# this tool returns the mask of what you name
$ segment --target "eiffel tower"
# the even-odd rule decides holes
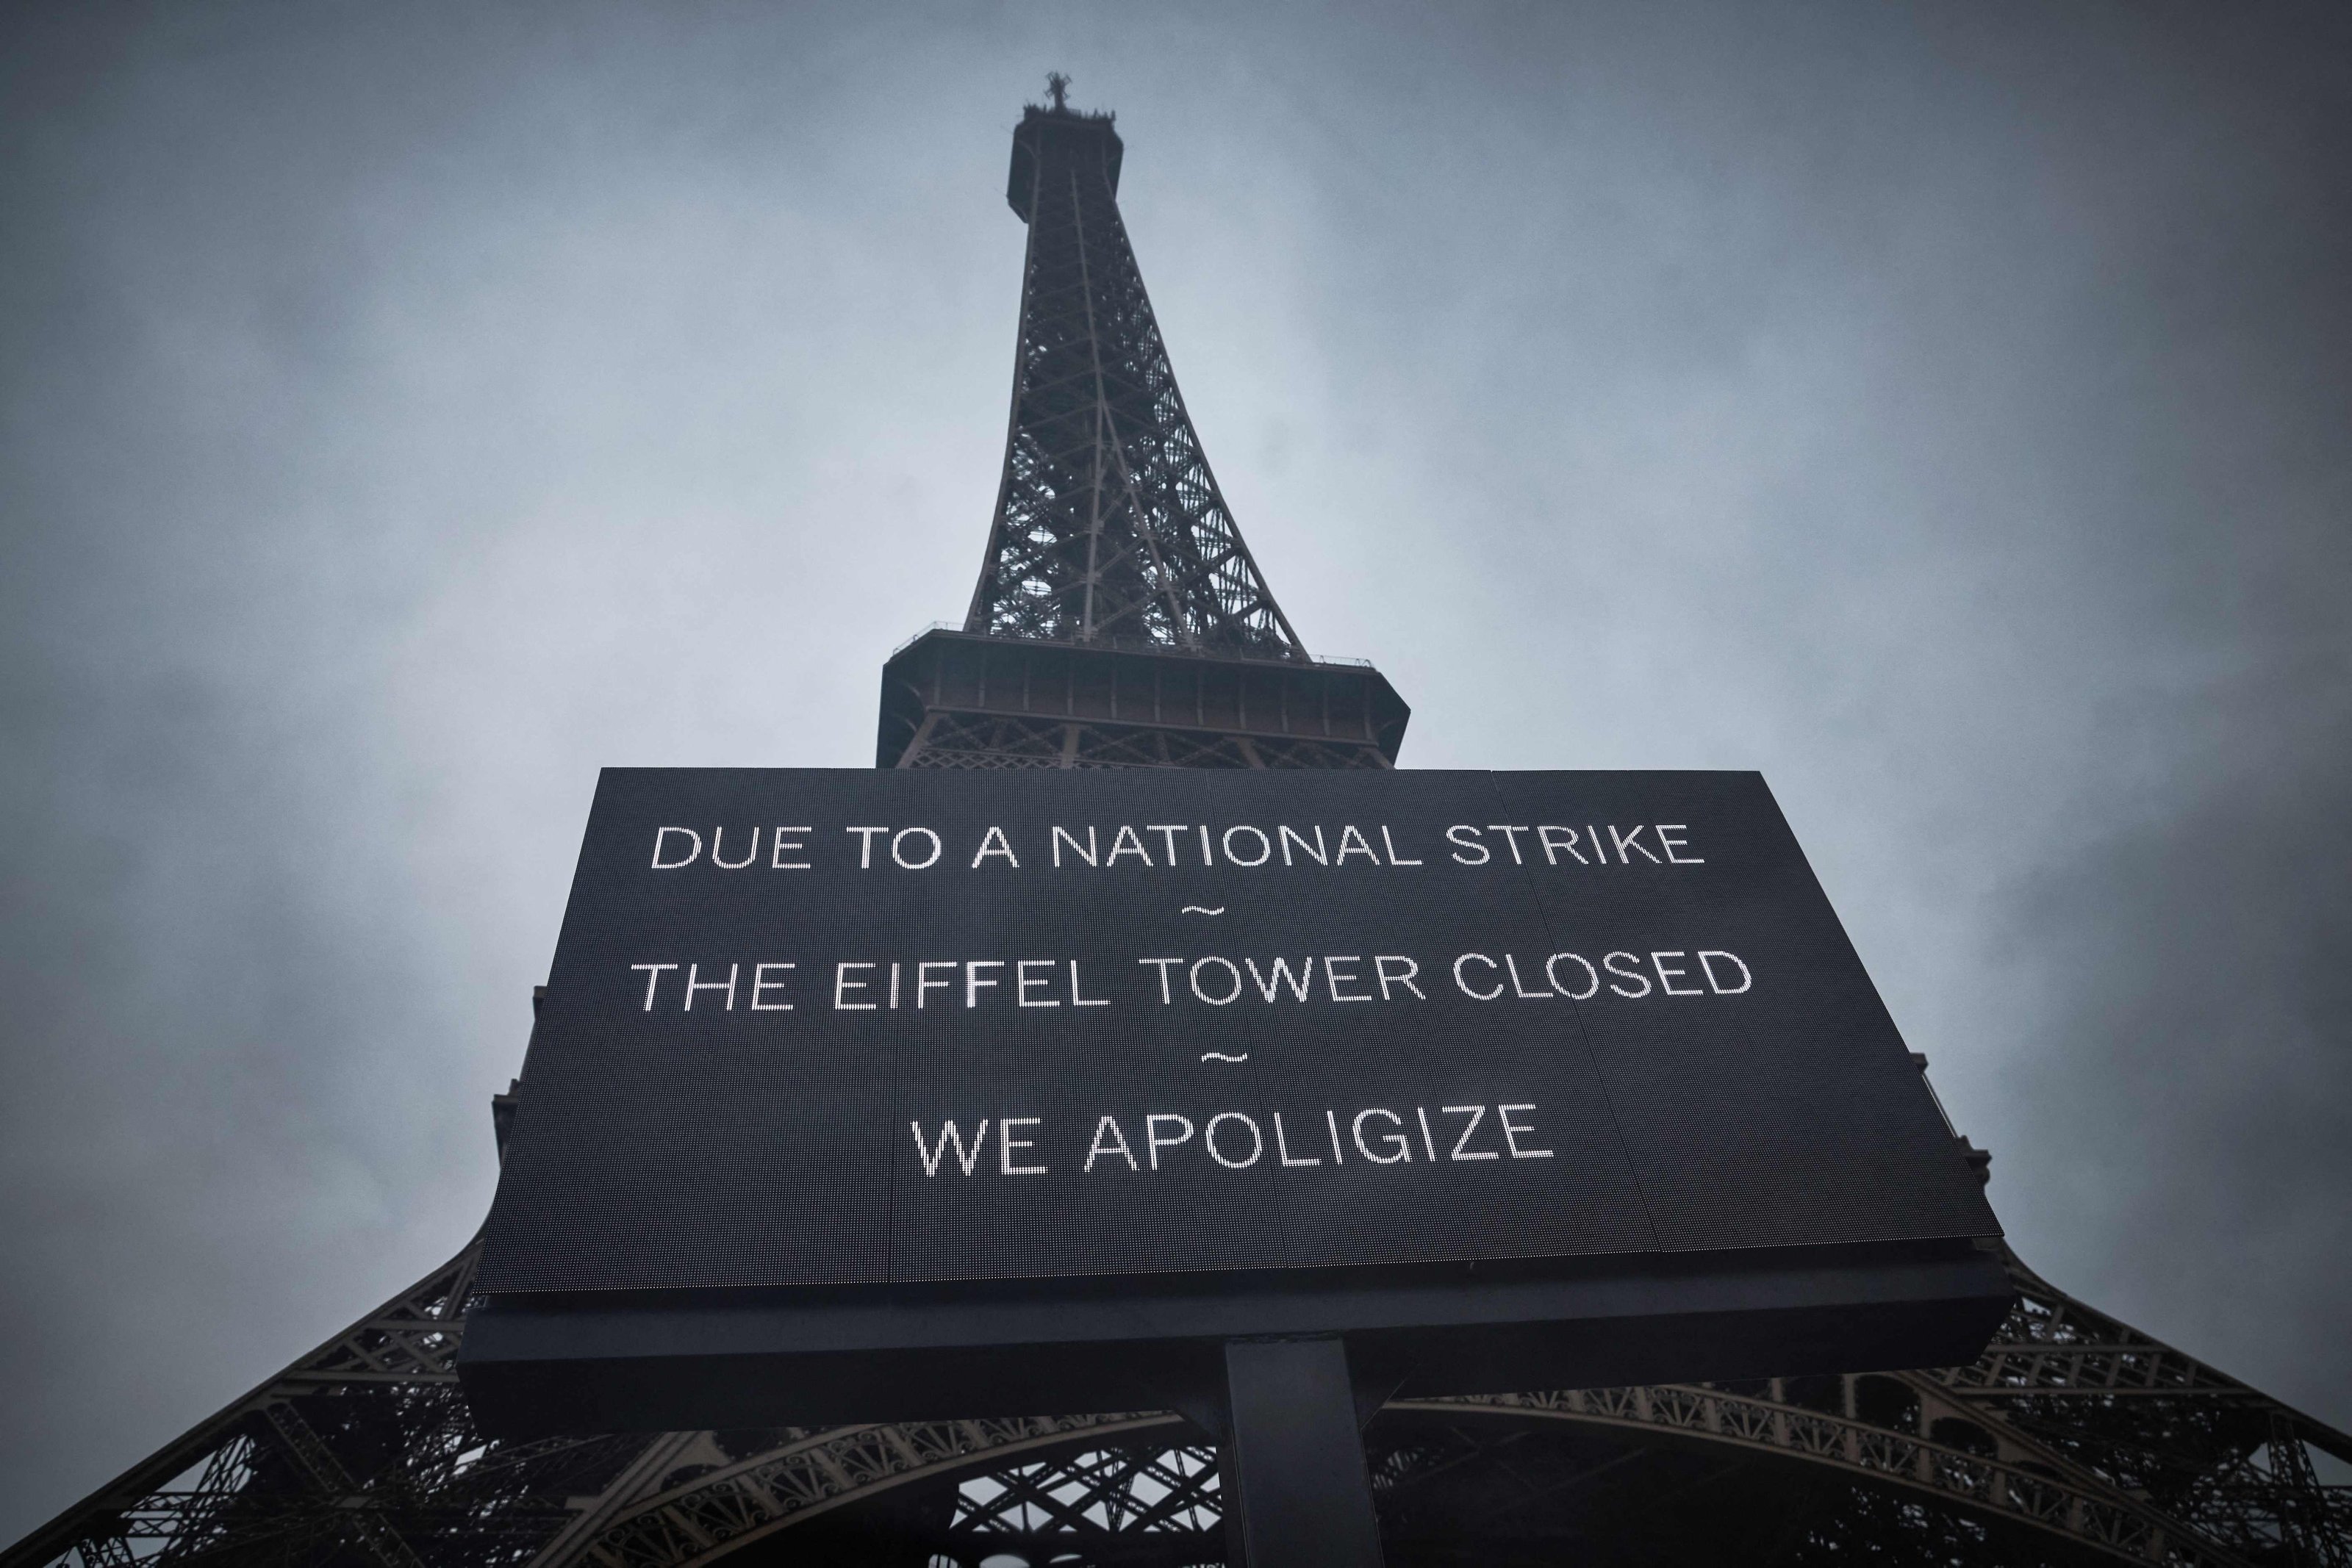
[[[1192,767],[1387,768],[1392,765],[1410,711],[1370,665],[1309,658],[1245,546],[1192,426],[1115,199],[1123,150],[1110,117],[1068,110],[1064,77],[1052,77],[1052,107],[1031,109],[1015,132],[1007,200],[1029,228],[1006,458],[982,570],[961,630],[932,629],[900,649],[885,666],[876,765],[887,768]]]
[[[1590,1389],[1389,1403],[1365,1433],[1390,1564],[1717,1562],[1967,1565],[2116,1563],[2344,1568],[2352,1563],[2352,1488],[2320,1482],[2314,1455],[2352,1463],[2352,1438],[2070,1297],[2011,1255],[2015,1308],[1974,1364],[1885,1374]],[[1223,1563],[1217,1450],[1179,1415],[1151,1411],[843,1427],[487,1439],[476,1430],[454,1375],[479,1241],[0,1555],[0,1568],[122,1568],[132,1563],[378,1568],[688,1568],[711,1562],[949,1568]],[[1072,111],[1060,77],[1015,130],[1009,200],[1030,227],[1010,437],[987,556],[965,623],[916,638],[885,665],[877,764],[886,767],[1391,767],[1409,711],[1370,666],[1309,658],[1242,541],[1180,397],[1116,204],[1122,146],[1110,116]],[[510,1094],[492,1107],[501,1144],[514,1107]]]

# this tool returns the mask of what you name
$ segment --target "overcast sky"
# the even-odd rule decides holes
[[[516,1070],[602,764],[866,765],[881,661],[899,640],[966,605],[997,485],[1024,231],[1003,200],[1009,129],[1052,67],[1120,118],[1128,221],[1209,457],[1276,591],[1311,649],[1374,658],[1414,706],[1407,766],[1761,768],[1958,1125],[1994,1154],[1992,1198],[2022,1256],[2063,1287],[2339,1425],[2352,1425],[2352,20],[2344,10],[2133,5],[960,7],[949,12],[720,4],[11,6],[0,47],[0,1539],[13,1538],[443,1260],[479,1222],[496,1177],[488,1099]]]

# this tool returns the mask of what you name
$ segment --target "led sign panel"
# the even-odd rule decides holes
[[[1998,1233],[1977,1181],[1760,777],[1721,773],[608,770],[602,779],[526,1071],[479,1282],[495,1301],[868,1300],[1016,1285],[1035,1301],[1130,1281],[1139,1293],[1232,1280],[1240,1297],[1284,1280],[1423,1278],[1444,1265],[1837,1255],[1834,1249],[1958,1242]]]

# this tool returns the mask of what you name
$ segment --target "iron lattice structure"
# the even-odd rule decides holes
[[[1390,1403],[1367,1430],[1386,1556],[1392,1565],[1708,1562],[1984,1565],[2128,1563],[2237,1568],[2340,1568],[2352,1562],[2352,1487],[2321,1482],[2314,1461],[2352,1462],[2352,1438],[2076,1301],[2011,1259],[2018,1301],[1987,1352],[1969,1367],[1725,1385],[1658,1385]],[[472,1242],[451,1262],[1,1556],[0,1568],[112,1568],[138,1563],[373,1568],[690,1568],[709,1563],[971,1568],[988,1559],[1119,1568],[1224,1563],[1215,1450],[1177,1415],[1159,1412],[493,1442],[476,1433],[452,1370],[478,1248]]]
[[[1116,200],[1123,149],[1110,118],[1055,108],[1030,108],[1017,131],[1007,198],[1029,227],[1007,452],[984,563],[964,626],[969,632],[1088,643],[1125,642],[1222,650],[1265,658],[1302,659],[1305,653],[1240,536],[1186,412]]]
[[[1051,107],[1031,106],[1015,132],[1007,200],[1027,225],[1021,316],[1004,463],[982,568],[961,630],[936,629],[901,649],[885,664],[877,765],[996,768],[1043,767],[1385,768],[1393,762],[1410,713],[1387,681],[1361,662],[1310,658],[1267,585],[1219,487],[1186,409],[1116,200],[1124,149],[1110,117],[1067,110],[1057,90]]]
[[[2230,1568],[2352,1568],[2352,1488],[2322,1481],[2320,1467],[2352,1465],[2352,1438],[2073,1299],[2011,1257],[2018,1301],[1987,1352],[1968,1367],[1752,1383],[1572,1390],[1388,1404],[1366,1431],[1386,1558],[1396,1568],[1563,1563],[1990,1565],[2129,1563]],[[476,1431],[454,1373],[479,1243],[0,1556],[0,1567],[696,1568],[707,1563],[972,1568],[982,1563],[1174,1568],[1226,1562],[1216,1450],[1171,1412],[491,1441]],[[1032,224],[1013,432],[988,560],[964,631],[933,631],[894,655],[885,673],[881,766],[1387,767],[1406,712],[1375,671],[1307,659],[1239,540],[1179,400],[1115,205],[1119,146],[1107,119],[1070,114],[1057,93],[1016,132],[1013,203]]]

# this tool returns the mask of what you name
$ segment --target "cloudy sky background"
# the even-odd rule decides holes
[[[1271,581],[1311,648],[1375,658],[1417,709],[1403,760],[1416,766],[1761,768],[1959,1126],[1995,1154],[1993,1199],[2025,1258],[2063,1287],[2340,1425],[2352,1425],[2345,1295],[2352,1240],[2352,22],[2343,10],[2127,5],[1000,8],[688,4],[14,6],[0,55],[0,1540],[15,1537],[445,1259],[479,1221],[496,1176],[487,1099],[516,1071],[600,764],[864,765],[882,658],[928,621],[961,615],[995,492],[1024,231],[1002,200],[1009,127],[1050,66],[1121,117],[1127,217],[1210,457]]]

